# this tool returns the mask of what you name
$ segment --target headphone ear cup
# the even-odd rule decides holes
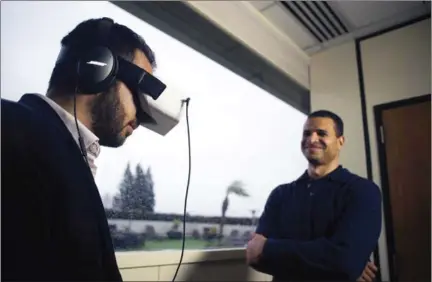
[[[77,68],[77,85],[79,93],[84,94],[97,94],[108,90],[115,82],[118,70],[118,63],[117,58],[107,47],[96,47],[82,54],[82,55],[78,61]]]

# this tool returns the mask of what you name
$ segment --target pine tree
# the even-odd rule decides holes
[[[128,163],[124,173],[123,179],[121,184],[120,185],[120,189],[119,202],[122,211],[124,212],[128,212],[130,208],[129,202],[133,196],[132,193],[132,187],[134,182],[134,178],[131,171],[130,164],[131,163]]]
[[[146,174],[139,163],[136,167],[135,179],[134,184],[134,194],[135,198],[133,204],[136,208],[136,210],[142,217],[146,214],[154,212],[155,199],[154,201],[153,182],[152,178],[149,168]]]
[[[130,167],[130,163],[128,163],[124,173],[123,179],[121,184],[120,185],[119,193],[114,199],[114,208],[119,210],[122,212],[127,214],[129,219],[129,229],[131,226],[131,220],[133,217],[134,212],[130,204],[131,200],[133,197],[132,193],[134,178],[131,171]]]
[[[154,187],[154,183],[150,167],[147,168],[146,177],[147,181],[148,197],[148,204],[149,210],[150,212],[154,212],[155,200]]]
[[[134,217],[144,217],[146,214],[154,212],[155,198],[153,189],[154,183],[152,177],[150,168],[148,168],[146,174],[140,164],[137,165],[135,169],[135,177],[131,171],[129,162],[125,170],[123,180],[120,186],[120,190],[118,195],[114,197],[113,204],[113,208],[127,214],[130,219]]]

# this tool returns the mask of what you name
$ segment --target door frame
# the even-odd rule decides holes
[[[375,120],[376,139],[378,152],[379,169],[380,173],[384,216],[386,234],[387,244],[387,253],[389,268],[390,281],[397,281],[397,267],[394,254],[395,254],[395,244],[393,228],[393,220],[391,211],[390,190],[387,170],[388,166],[387,165],[385,143],[381,142],[381,134],[385,134],[381,130],[383,123],[382,114],[384,110],[386,110],[413,105],[425,102],[431,102],[431,94],[427,94],[421,96],[400,100],[383,104],[377,105],[373,107]]]

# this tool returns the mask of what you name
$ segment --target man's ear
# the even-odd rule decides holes
[[[344,146],[343,145],[345,144],[345,136],[340,136],[338,139],[338,143],[340,148]]]

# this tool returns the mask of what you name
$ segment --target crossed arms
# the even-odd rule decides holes
[[[272,235],[277,227],[276,219],[282,199],[279,188],[273,190],[267,201],[264,212],[260,219],[257,231],[260,239],[251,240],[248,247],[248,260],[251,266],[257,270],[275,276],[297,267],[308,270],[325,271],[339,273],[351,281],[358,279],[366,265],[369,257],[377,243],[381,229],[381,195],[379,189],[375,184],[364,179],[360,179],[352,184],[350,197],[343,215],[335,231],[331,236],[318,238],[310,241],[300,241],[288,239],[273,239]]]

